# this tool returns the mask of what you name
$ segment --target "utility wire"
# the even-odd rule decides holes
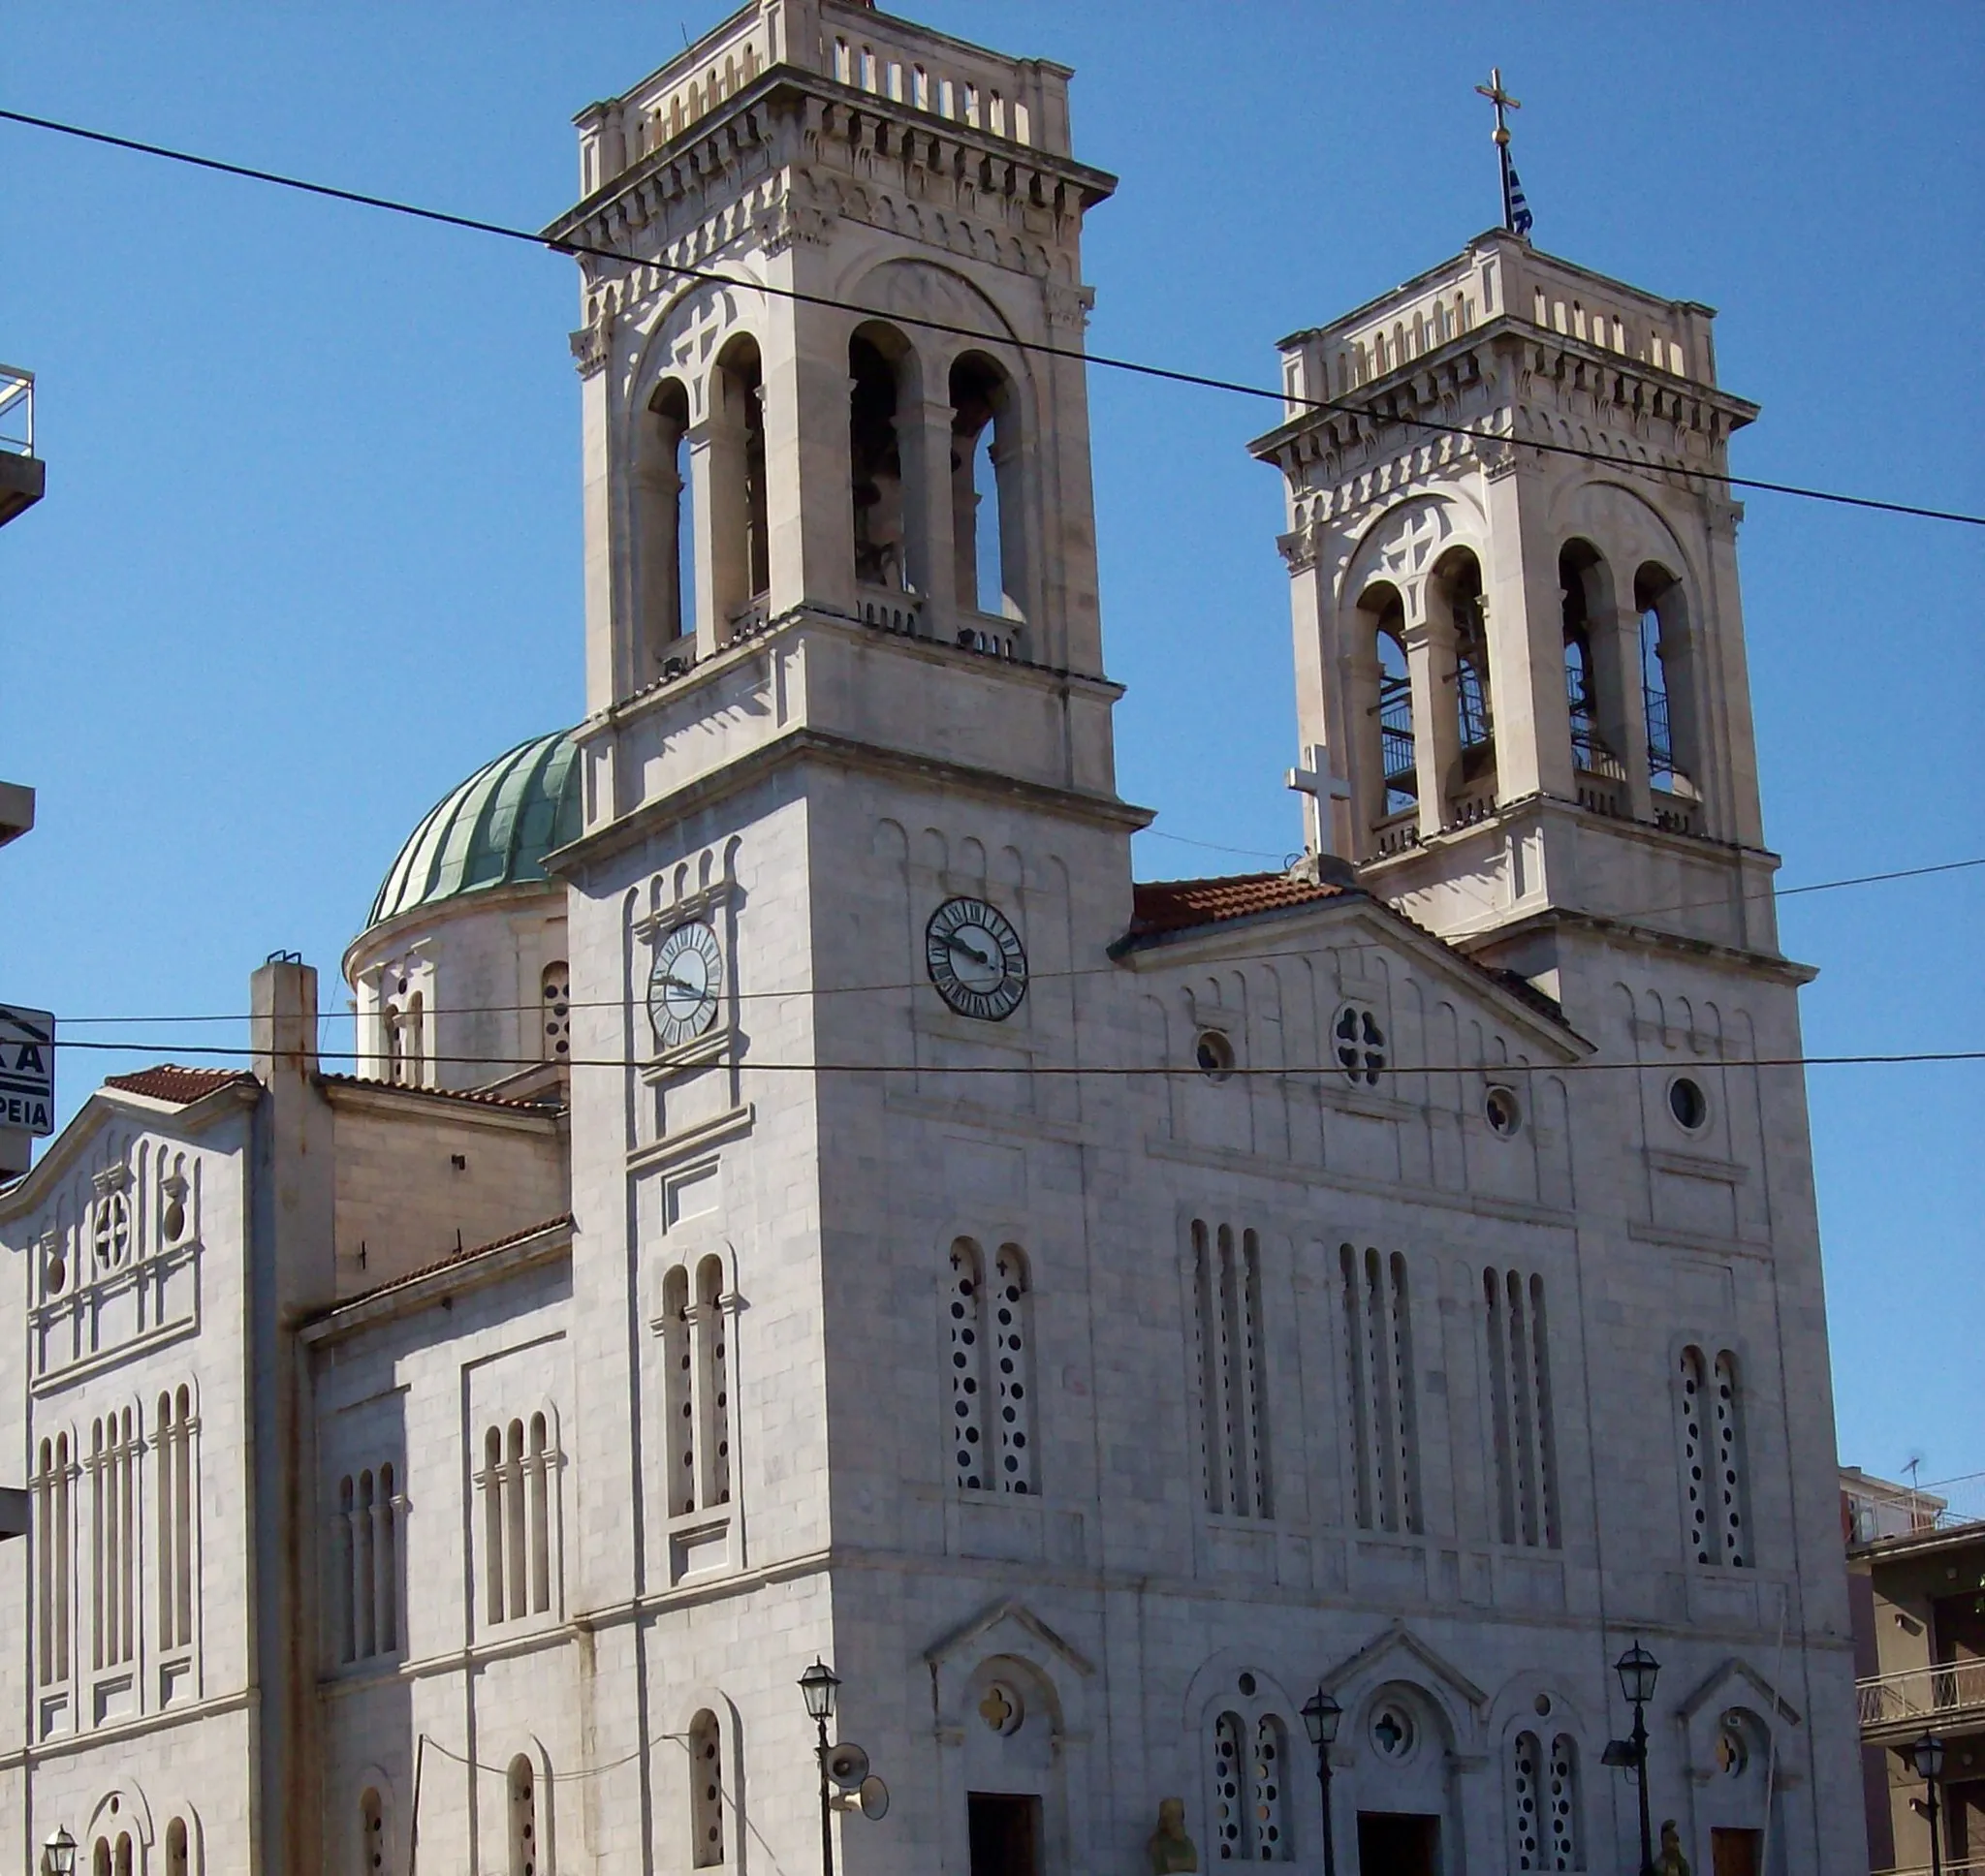
[[[1916,867],[1737,894],[1736,903],[1780,898],[1942,874],[1985,866],[1985,856]],[[922,980],[849,985],[819,985],[793,989],[728,992],[740,1001],[769,1000],[908,992],[927,987]],[[142,1023],[183,1024],[248,1021],[248,1013],[90,1016],[60,1016],[61,1027],[124,1025]],[[543,1010],[549,1000],[528,1004],[430,1005],[424,1013],[429,1016],[500,1015]],[[1113,963],[1061,970],[1029,970],[1029,982],[1049,982],[1092,976],[1120,976],[1126,967]],[[1674,902],[1611,916],[1633,918],[1732,904],[1730,894],[1711,898]],[[1317,947],[1252,953],[1246,962],[1269,961],[1315,955]],[[579,999],[567,997],[555,1000],[567,1010],[620,1007],[624,997]],[[1359,940],[1322,947],[1339,953],[1387,948],[1374,941]],[[324,1010],[320,1020],[345,1020],[357,1013]]]
[[[680,278],[892,321],[940,333],[982,341],[988,336],[978,328],[644,256],[475,217],[465,216],[169,147],[20,111],[0,109],[0,120],[210,172],[543,248],[559,254],[654,269]],[[1351,415],[1376,425],[1392,423],[1486,442],[1504,442],[1542,453],[1619,466],[1623,459],[1602,451],[1544,440],[1508,436],[1343,399],[1297,397],[1284,391],[1123,358],[1006,336],[1014,349],[1167,383],[1276,402],[1285,408]],[[1752,489],[1853,508],[1985,527],[1982,516],[1678,465],[1652,464],[1652,471],[1705,485]]]
[[[734,1056],[720,1059],[724,1066],[740,1073],[796,1074],[915,1075],[1142,1079],[1206,1076],[1195,1064],[1116,1065],[1061,1064],[954,1064],[819,1061],[764,1062]],[[1668,1072],[1672,1063],[1587,1060],[1549,1063],[1495,1062],[1368,1066],[1361,1054],[1355,1077],[1520,1075],[1587,1072]],[[1985,1060],[1985,1049],[1746,1058],[1717,1057],[1703,1067],[1749,1069],[1927,1064]],[[520,1068],[558,1067],[619,1070],[658,1068],[666,1072],[706,1063],[675,1064],[654,1058],[456,1055],[423,1053],[425,1064]],[[1222,1079],[1293,1079],[1352,1075],[1347,1064],[1333,1062],[1320,1065],[1244,1066],[1224,1071]],[[186,1045],[178,1052],[207,1056],[288,1056],[299,1052],[292,1048]],[[57,1038],[52,1048],[124,1052],[152,1049],[162,1045],[110,1041],[70,1041]],[[315,1049],[318,1059],[379,1061],[379,1051]],[[409,1087],[407,1092],[454,1092]]]

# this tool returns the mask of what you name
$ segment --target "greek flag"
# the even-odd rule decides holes
[[[1513,163],[1509,170],[1510,219],[1512,232],[1521,237],[1528,238],[1533,225],[1533,219]]]

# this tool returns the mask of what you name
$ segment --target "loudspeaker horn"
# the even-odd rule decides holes
[[[862,1780],[859,1789],[860,1807],[866,1819],[878,1822],[887,1815],[890,1799],[889,1788],[880,1776],[871,1774]]]
[[[831,1782],[844,1791],[857,1791],[868,1775],[870,1762],[867,1754],[859,1744],[843,1742],[830,1749],[826,1762],[826,1773]]]

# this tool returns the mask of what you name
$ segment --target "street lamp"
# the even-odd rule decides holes
[[[1336,1869],[1331,1806],[1331,1774],[1329,1755],[1338,1734],[1341,1719],[1341,1706],[1336,1700],[1320,1687],[1302,1709],[1302,1717],[1310,1741],[1317,1750],[1321,1799],[1325,1876],[1336,1876]]]
[[[1654,1868],[1648,1785],[1647,1746],[1648,1736],[1644,1722],[1644,1707],[1653,1701],[1660,1663],[1636,1641],[1615,1664],[1624,1698],[1633,1708],[1634,1724],[1628,1742],[1613,1742],[1607,1749],[1606,1764],[1631,1764],[1637,1775],[1641,1864],[1641,1876],[1651,1876]]]
[[[828,1727],[835,1714],[839,1678],[819,1658],[802,1673],[799,1682],[807,1714],[817,1725],[823,1876],[835,1876],[832,1824],[832,1796],[828,1768]]]
[[[1941,1876],[1938,1788],[1946,1747],[1940,1737],[1927,1731],[1907,1748],[1907,1755],[1916,1772],[1926,1782],[1926,1807],[1930,1829],[1932,1876]]]
[[[43,1876],[74,1876],[76,1862],[77,1843],[64,1827],[59,1827],[44,1845],[42,1860]]]

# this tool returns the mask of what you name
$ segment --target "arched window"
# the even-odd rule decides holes
[[[668,1271],[663,1282],[663,1347],[666,1429],[664,1440],[669,1513],[673,1516],[693,1513],[699,1505],[692,1333],[689,1306],[689,1272],[679,1266]]]
[[[1350,1243],[1340,1246],[1342,1356],[1349,1399],[1345,1419],[1356,1522],[1363,1528],[1415,1533],[1421,1528],[1417,1462],[1417,1417],[1410,1303],[1405,1260],[1397,1252],[1388,1259],[1373,1247],[1361,1254]]]
[[[356,1480],[349,1474],[340,1479],[336,1506],[331,1521],[331,1590],[336,1659],[347,1664],[357,1658],[358,1620],[355,1567],[355,1521],[357,1503]]]
[[[541,974],[541,1041],[544,1060],[564,1060],[569,1056],[571,1044],[571,1014],[570,966],[565,960],[558,960],[545,966]]]
[[[1709,1356],[1693,1345],[1681,1351],[1678,1403],[1682,1468],[1690,1552],[1697,1563],[1739,1568],[1754,1564],[1748,1528],[1748,1488],[1743,1433],[1743,1406],[1736,1355],[1727,1349]]]
[[[1038,1490],[1034,1459],[1031,1303],[1026,1259],[1019,1246],[1003,1243],[994,1259],[991,1283],[986,1282],[983,1254],[971,1239],[959,1238],[952,1244],[948,1297],[950,1385],[948,1435],[954,1457],[954,1479],[960,1489],[1028,1494]]]
[[[721,1865],[725,1859],[724,1825],[720,1727],[714,1712],[703,1708],[692,1720],[688,1735],[692,1865],[699,1868]]]
[[[68,1433],[64,1432],[39,1442],[36,1473],[32,1484],[36,1529],[36,1622],[40,1684],[52,1687],[68,1680],[71,1671],[70,1626],[72,1600],[72,1552],[71,1447]]]
[[[93,1668],[112,1667],[133,1659],[136,1651],[136,1575],[138,1486],[137,1471],[142,1434],[135,1411],[127,1406],[94,1420],[91,1446]]]
[[[985,1439],[985,1397],[983,1386],[983,1310],[980,1252],[969,1239],[956,1239],[950,1252],[949,1346],[951,1384],[949,1434],[954,1456],[954,1477],[961,1489],[987,1489],[990,1475]]]
[[[1609,781],[1624,781],[1625,770],[1619,753],[1622,743],[1617,662],[1610,622],[1602,616],[1609,603],[1603,563],[1588,542],[1570,542],[1560,550],[1559,562],[1566,700],[1574,766],[1578,771]],[[1609,804],[1613,812],[1624,812],[1626,804],[1608,792],[1585,790],[1581,796],[1592,795],[1592,804]]]
[[[762,368],[758,344],[749,335],[735,336],[721,353],[710,382],[709,553],[714,615],[719,633],[729,638],[761,618],[769,580],[769,547]]]
[[[484,1495],[485,1520],[485,1603],[487,1618],[491,1624],[504,1622],[508,1612],[508,1575],[505,1556],[508,1530],[502,1429],[494,1424],[485,1430],[484,1466],[477,1483]]]
[[[1436,569],[1434,597],[1443,612],[1453,659],[1454,763],[1446,777],[1446,810],[1449,823],[1465,822],[1493,809],[1496,797],[1497,771],[1486,602],[1479,564],[1473,554],[1459,548],[1445,557]]]
[[[547,1415],[538,1411],[529,1421],[527,1460],[530,1564],[530,1609],[532,1613],[545,1613],[551,1609],[551,1473],[556,1461],[551,1450]]]
[[[1208,1509],[1218,1515],[1267,1518],[1273,1513],[1264,1396],[1260,1252],[1256,1233],[1194,1220],[1191,1227],[1196,1285],[1195,1339],[1198,1355],[1204,1488]]]
[[[898,592],[911,590],[902,449],[898,425],[901,340],[885,328],[868,327],[851,338],[849,354],[850,398],[850,454],[856,581],[861,585]]]
[[[636,673],[637,684],[653,679],[663,659],[681,652],[679,641],[696,630],[694,505],[688,392],[679,381],[668,378],[649,398],[649,422],[639,440],[633,492],[637,510],[637,549],[642,576],[641,609],[648,659],[648,669]]]
[[[426,1086],[427,1037],[425,1030],[426,1004],[423,989],[413,987],[413,980],[405,970],[382,979],[379,990],[379,1020],[381,1031],[381,1053],[385,1059],[386,1079],[394,1085]]]
[[[1403,637],[1402,619],[1389,615],[1376,634],[1375,650],[1379,668],[1377,713],[1383,790],[1382,814],[1387,818],[1415,810],[1419,798],[1411,676]]]
[[[515,1619],[528,1612],[528,1564],[526,1501],[524,1484],[524,1430],[521,1419],[512,1419],[505,1434],[503,1477],[505,1526],[506,1606],[509,1618]]]
[[[135,1864],[134,1842],[129,1832],[119,1832],[115,1842],[112,1862],[113,1876],[135,1876]]]
[[[361,1795],[359,1809],[360,1876],[379,1876],[384,1869],[386,1849],[384,1809],[381,1796],[375,1788],[368,1787]]]
[[[1497,1500],[1497,1534],[1504,1544],[1556,1548],[1560,1542],[1554,1433],[1542,1277],[1491,1267],[1483,1272]]]
[[[336,1508],[332,1516],[331,1583],[336,1656],[342,1664],[397,1652],[399,1643],[397,1613],[398,1518],[399,1510],[394,1468],[389,1463],[344,1475],[338,1482]]]
[[[92,1876],[112,1876],[111,1848],[108,1839],[101,1837],[95,1841],[92,1856]]]
[[[190,1832],[184,1818],[174,1817],[168,1824],[164,1839],[165,1860],[165,1876],[190,1876]]]
[[[1570,1735],[1559,1734],[1553,1738],[1548,1754],[1539,1735],[1524,1731],[1514,1739],[1510,1771],[1513,1868],[1520,1871],[1573,1871],[1584,1870],[1577,1746]]]
[[[1692,643],[1683,587],[1667,571],[1650,562],[1636,574],[1634,601],[1640,623],[1640,672],[1647,727],[1649,778],[1652,786],[1672,796],[1693,798],[1698,795],[1699,757],[1694,704]]]
[[[1212,1735],[1213,1829],[1215,1860],[1266,1862],[1293,1860],[1294,1850],[1288,1824],[1287,1770],[1287,1728],[1274,1714],[1226,1710],[1215,1716]],[[1243,1676],[1243,1685],[1251,1685],[1252,1676]]]
[[[511,1761],[507,1776],[508,1804],[509,1876],[536,1876],[539,1860],[535,1770],[528,1756],[520,1754]]]
[[[401,1507],[396,1493],[395,1468],[388,1462],[379,1468],[377,1492],[374,1586],[375,1610],[374,1629],[378,1651],[383,1654],[397,1653],[400,1643],[397,1617],[398,1584],[398,1513]]]
[[[959,609],[1015,620],[1024,620],[1024,518],[1020,487],[1022,456],[1015,388],[1000,367],[983,354],[969,353],[958,360],[951,368],[953,527]]]
[[[729,1361],[728,1328],[723,1303],[723,1264],[715,1255],[705,1257],[698,1266],[696,1321],[698,1402],[697,1427],[702,1456],[701,1473],[705,1504],[714,1506],[728,1503],[731,1496],[729,1431]]]
[[[353,1516],[355,1605],[355,1654],[367,1658],[377,1651],[375,1600],[372,1593],[376,1569],[374,1517],[376,1482],[372,1471],[366,1468],[357,1479]]]

